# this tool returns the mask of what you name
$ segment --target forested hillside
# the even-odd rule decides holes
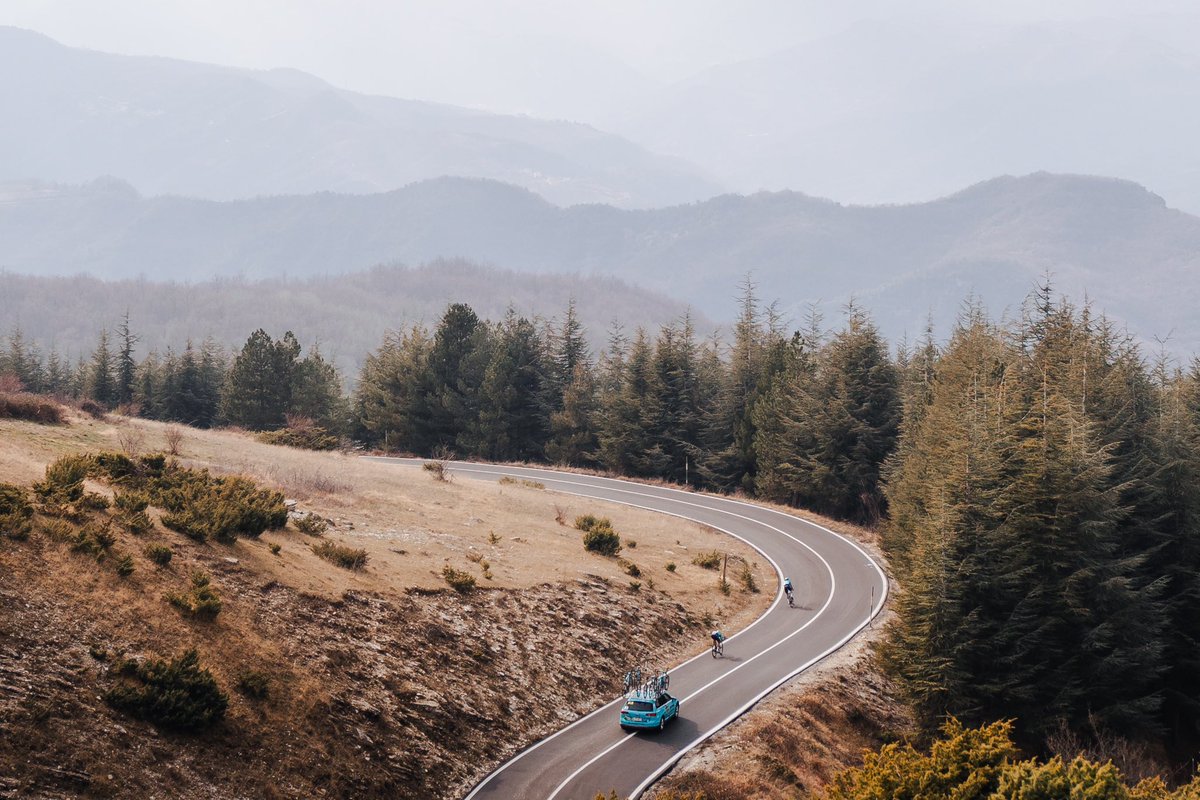
[[[1075,306],[1044,285],[1028,297],[1017,320],[999,324],[977,303],[968,303],[944,345],[931,332],[893,354],[865,309],[852,305],[832,329],[816,316],[793,332],[745,284],[730,339],[699,338],[687,316],[653,331],[616,332],[599,352],[593,351],[573,305],[552,324],[510,314],[489,322],[465,304],[451,304],[435,327],[416,325],[386,335],[364,362],[353,396],[344,397],[334,367],[289,334],[277,339],[259,330],[230,356],[205,346],[133,360],[131,331],[103,334],[90,359],[72,366],[42,359],[29,343],[10,336],[0,364],[9,384],[202,426],[229,424],[271,432],[272,441],[327,448],[341,435],[388,451],[563,464],[753,495],[881,527],[902,591],[883,661],[929,732],[950,715],[974,725],[1014,717],[1017,741],[1034,748],[1065,730],[1085,740],[1135,742],[1186,762],[1200,737],[1200,361],[1181,369],[1164,356],[1148,360],[1137,342],[1087,305]]]
[[[1200,219],[1167,208],[1161,199],[1135,184],[1107,179],[1042,174],[989,181],[937,201],[909,206],[851,207],[788,192],[719,197],[693,205],[634,212],[599,205],[558,208],[527,191],[489,181],[435,180],[374,196],[321,194],[220,204],[176,197],[145,198],[112,181],[83,187],[9,186],[0,210],[0,267],[23,274],[122,277],[336,275],[398,260],[415,264],[442,257],[462,257],[519,271],[612,276],[680,300],[715,319],[728,318],[731,277],[752,272],[764,296],[781,298],[781,311],[798,321],[815,302],[830,316],[853,297],[871,310],[882,331],[891,339],[920,334],[930,316],[939,330],[949,330],[964,296],[975,295],[998,314],[1017,315],[1022,298],[1048,270],[1071,296],[1087,296],[1148,341],[1160,336],[1177,354],[1200,350],[1200,319],[1191,311],[1200,301],[1195,275],[1200,265]]]
[[[182,352],[190,341],[198,348],[204,341],[227,350],[241,345],[249,332],[261,327],[278,336],[290,329],[306,347],[315,344],[348,377],[354,377],[367,353],[377,346],[387,330],[436,322],[449,302],[462,299],[486,317],[500,319],[510,306],[533,318],[550,319],[561,315],[575,297],[576,312],[597,346],[603,342],[604,333],[617,316],[626,325],[656,328],[686,313],[685,304],[612,278],[518,273],[459,261],[441,260],[417,267],[383,266],[350,274],[295,278],[235,278],[181,282],[142,278],[108,281],[85,277],[46,278],[0,272],[0,335],[19,329],[26,340],[38,343],[43,359],[56,350],[59,359],[73,362],[93,351],[100,329],[113,330],[127,312],[137,333],[139,359],[151,350]],[[696,324],[707,333],[714,324],[697,313]]]

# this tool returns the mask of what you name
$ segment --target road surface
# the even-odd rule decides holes
[[[616,791],[619,797],[637,798],[687,752],[724,727],[775,688],[839,648],[870,623],[884,605],[888,586],[883,572],[859,545],[832,531],[789,514],[731,499],[626,481],[540,469],[450,461],[450,472],[465,477],[496,480],[505,475],[539,481],[549,490],[610,501],[678,516],[708,525],[751,544],[780,574],[790,576],[796,588],[796,608],[789,608],[781,592],[761,618],[726,641],[724,658],[714,658],[707,652],[670,670],[670,691],[681,700],[679,716],[661,733],[625,733],[617,722],[620,697],[525,750],[472,787],[464,787],[465,800],[592,800],[598,792]],[[374,458],[380,461],[419,467],[421,460]]]

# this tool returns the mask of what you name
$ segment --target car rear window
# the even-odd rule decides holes
[[[626,706],[627,710],[642,712],[646,712],[653,711],[655,707],[653,703],[646,701],[629,701]]]

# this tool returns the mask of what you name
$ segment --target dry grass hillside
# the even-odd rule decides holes
[[[717,532],[652,513],[558,495],[532,484],[437,480],[428,472],[264,445],[243,434],[184,429],[177,463],[217,475],[238,474],[296,500],[297,510],[327,520],[327,530],[312,536],[289,526],[231,543],[198,542],[163,526],[163,509],[149,507],[150,529],[136,534],[114,506],[88,500],[65,517],[37,502],[27,538],[0,530],[0,797],[457,797],[501,759],[616,693],[616,674],[651,649],[674,661],[700,649],[712,619],[733,630],[749,622],[764,608],[775,581],[758,555]],[[62,455],[108,451],[147,453],[170,447],[167,427],[115,417],[97,420],[72,413],[64,426],[0,420],[0,481],[28,489]],[[135,665],[176,658],[193,647],[228,699],[223,721],[189,733],[118,710],[109,692],[147,678]],[[718,591],[716,574],[691,563],[696,552],[723,549],[756,563],[761,593]],[[585,513],[609,517],[626,545],[617,559],[587,553],[570,521]],[[222,606],[206,617],[192,600],[171,604],[167,596],[195,598],[192,575],[205,572]],[[351,570],[321,559],[312,550],[325,544],[365,553],[365,567]],[[475,580],[477,589],[460,594],[447,586],[446,567]],[[113,485],[94,476],[85,483],[90,495],[114,496]],[[111,531],[103,546],[84,548],[82,531]],[[164,567],[149,557],[155,549],[173,554]]]

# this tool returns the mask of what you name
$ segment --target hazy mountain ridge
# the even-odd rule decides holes
[[[798,319],[807,304],[819,302],[828,316],[853,296],[872,310],[889,336],[918,333],[929,314],[944,332],[966,296],[975,293],[997,313],[1014,309],[1043,273],[1052,272],[1058,288],[1081,301],[1084,296],[1146,338],[1173,334],[1172,348],[1179,352],[1200,351],[1200,324],[1190,310],[1200,298],[1200,219],[1166,207],[1161,198],[1132,183],[1110,179],[1038,174],[995,179],[931,203],[902,206],[853,207],[790,192],[721,196],[702,203],[647,211],[620,210],[605,206],[556,207],[530,192],[488,181],[441,179],[374,196],[323,194],[222,203],[180,198],[141,198],[118,182],[105,181],[82,187],[0,186],[0,267],[19,273],[59,275],[89,272],[100,277],[336,275],[384,262],[423,263],[439,257],[459,257],[523,271],[612,275],[691,305],[715,319],[729,318],[738,277],[751,271],[763,298],[777,298]]]
[[[159,58],[122,56],[65,47],[38,33],[0,26],[0,101],[9,124],[0,128],[0,178],[82,182],[104,174],[119,175],[149,195],[166,193],[223,199],[320,191],[379,192],[441,175],[481,176],[528,187],[557,203],[604,202],[633,207],[660,205],[709,195],[720,189],[697,169],[678,159],[656,155],[629,141],[581,124],[493,114],[438,104],[352,93],[296,70],[253,71]]]
[[[659,151],[674,153],[712,171],[736,191],[794,188],[848,202],[908,202],[933,198],[994,175],[1045,170],[1119,176],[1143,183],[1192,213],[1200,211],[1200,174],[1193,155],[1193,143],[1200,134],[1200,62],[1193,47],[1166,41],[1169,22],[1141,25],[1099,17],[1084,23],[1046,23],[1011,26],[939,25],[916,19],[861,22],[841,32],[757,58],[714,67],[650,94],[600,124]],[[1194,29],[1199,18],[1193,15],[1176,19],[1177,38]]]

